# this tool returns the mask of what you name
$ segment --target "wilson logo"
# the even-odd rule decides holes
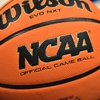
[[[43,43],[38,42],[32,43],[30,49],[31,47],[32,51],[30,54],[30,51],[28,49],[25,45],[23,46],[18,47],[19,59],[19,70],[25,69],[26,68],[25,61],[26,61],[31,65],[29,66],[33,67],[37,65],[39,65],[39,58],[42,62],[46,62],[45,63],[51,62],[62,59],[63,56],[68,56],[69,54],[73,57],[74,56],[76,56],[80,54],[80,52],[85,51],[85,52],[87,51],[89,53],[93,52],[93,48],[88,34],[85,30],[84,32],[81,32],[77,33],[77,41],[78,39],[77,43],[75,43],[72,35],[67,35],[54,38],[50,39],[48,39],[42,42]],[[51,45],[51,50],[54,47],[58,47],[57,53],[53,55],[48,56],[46,51],[49,45],[50,47]],[[60,44],[59,48],[58,45],[58,44]],[[68,45],[68,47],[65,46]]]
[[[59,5],[60,4],[67,7],[73,7],[75,5],[80,9],[85,9],[90,12],[92,12],[89,6],[86,2],[81,0],[82,1],[78,0],[45,0],[43,3],[43,0],[32,0],[33,4],[33,6],[29,4],[31,3],[29,1],[31,0],[24,0],[21,5],[18,3],[14,5],[10,8],[8,9],[0,15],[0,29],[2,30],[8,27],[9,24],[16,21],[20,18],[22,11],[22,10],[27,14],[29,14],[35,11],[36,10],[41,10],[47,7],[55,7]],[[5,16],[6,22],[3,22],[3,16]],[[15,10],[15,14],[13,16],[12,11],[13,10]]]

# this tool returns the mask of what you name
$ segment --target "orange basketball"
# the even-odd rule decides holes
[[[100,44],[99,46],[100,38],[100,12],[91,1],[87,0],[11,0],[0,9],[0,100],[99,100],[100,98]]]

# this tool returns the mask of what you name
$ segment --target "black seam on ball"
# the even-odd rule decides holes
[[[97,67],[93,69],[79,75],[65,79],[53,82],[46,83],[33,85],[13,85],[1,84],[0,82],[0,87],[4,88],[13,89],[18,89],[16,90],[20,89],[18,90],[25,89],[32,89],[43,88],[47,87],[60,85],[63,84],[77,80],[87,76],[94,73],[95,72],[99,70],[100,70],[100,66],[97,66]],[[99,79],[99,76],[98,77]]]
[[[91,22],[95,23],[100,24],[100,20],[89,18],[64,18],[62,19],[57,19],[44,22],[30,26],[31,27],[28,27],[16,32],[9,36],[0,41],[0,45],[2,45],[8,41],[20,35],[32,30],[43,27],[48,25],[60,23],[69,22]]]

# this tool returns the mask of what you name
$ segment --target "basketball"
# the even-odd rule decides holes
[[[0,10],[0,100],[99,100],[100,98],[100,77],[99,79],[100,73],[100,44],[99,46],[100,38],[100,10],[89,0],[9,0]]]

